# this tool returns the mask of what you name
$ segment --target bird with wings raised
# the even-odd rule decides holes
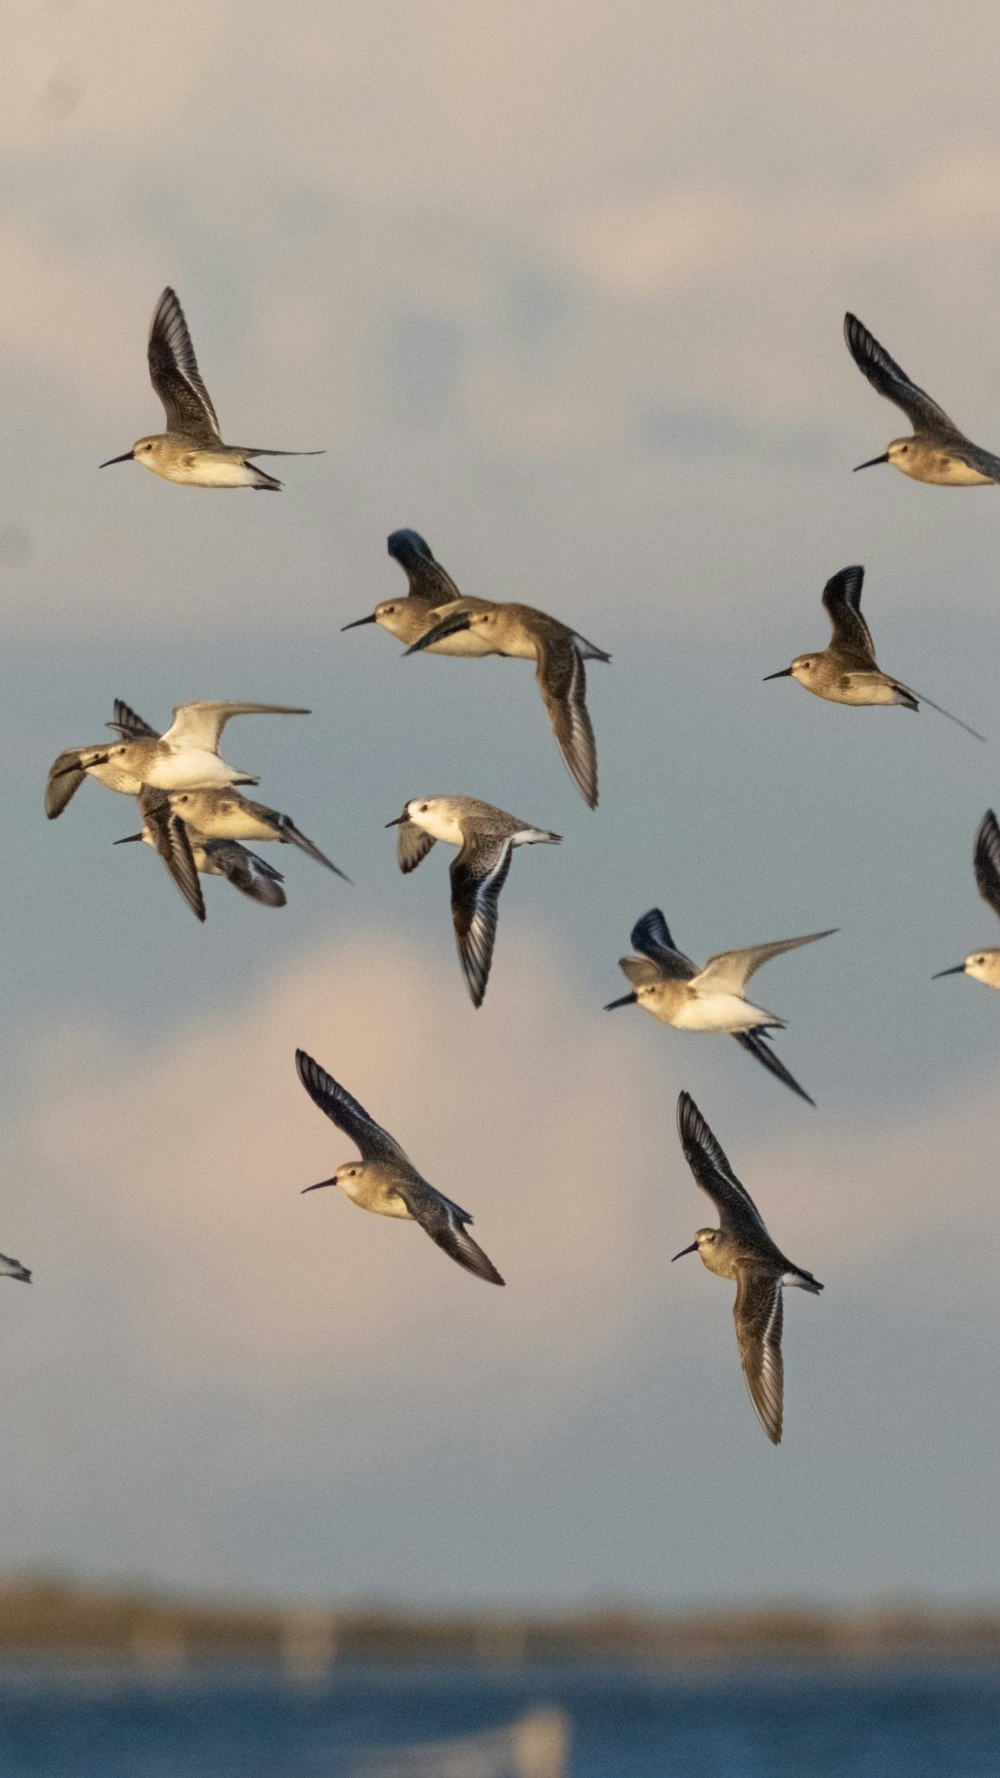
[[[786,1021],[746,1000],[743,989],[758,968],[775,956],[831,935],[837,929],[716,954],[701,969],[675,946],[661,909],[653,908],[635,924],[629,940],[640,955],[621,958],[619,966],[633,985],[630,993],[607,1004],[605,1011],[635,1004],[661,1022],[679,1030],[731,1033],[765,1068],[810,1104],[814,1103],[771,1050],[769,1043],[770,1028],[783,1028]]]
[[[230,446],[222,443],[216,411],[200,373],[184,314],[175,292],[168,286],[162,293],[152,316],[148,344],[149,377],[165,411],[166,432],[137,439],[130,451],[103,462],[101,468],[133,459],[164,479],[180,484],[205,488],[249,487],[260,490],[280,490],[282,483],[250,461],[261,456],[317,455],[322,451],[295,452],[267,447]]]
[[[736,1281],[737,1289],[733,1312],[742,1369],[753,1406],[769,1439],[777,1446],[782,1437],[784,1384],[781,1345],[783,1322],[783,1286],[793,1286],[818,1295],[824,1287],[811,1274],[790,1262],[772,1240],[751,1196],[736,1177],[723,1150],[689,1094],[681,1092],[677,1105],[678,1128],[684,1154],[698,1186],[711,1198],[719,1217],[720,1228],[699,1228],[693,1243],[674,1256],[674,1260],[696,1251],[707,1269],[719,1276]]]
[[[922,701],[979,740],[984,737],[950,712],[878,667],[871,634],[861,610],[861,595],[864,577],[864,568],[855,564],[836,573],[826,584],[821,600],[831,624],[832,636],[828,648],[795,657],[790,666],[765,676],[765,681],[790,676],[820,699],[853,706],[901,706],[915,712]]]
[[[482,1280],[501,1285],[505,1282],[487,1256],[466,1231],[473,1217],[439,1192],[418,1173],[398,1143],[372,1118],[362,1106],[308,1054],[299,1048],[295,1059],[299,1080],[316,1105],[360,1150],[360,1160],[343,1163],[332,1176],[304,1189],[305,1193],[331,1186],[338,1187],[351,1202],[374,1214],[416,1221],[437,1245],[459,1264]]]

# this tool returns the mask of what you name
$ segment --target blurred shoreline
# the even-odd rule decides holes
[[[842,1662],[912,1659],[1000,1658],[1000,1607],[942,1609],[895,1601],[839,1609],[793,1604],[655,1614],[616,1607],[563,1613],[405,1610],[382,1606],[332,1606],[195,1599],[141,1586],[104,1588],[56,1578],[17,1578],[0,1581],[0,1660],[26,1657],[123,1659],[150,1671],[175,1671],[200,1658],[275,1662],[301,1678],[324,1674],[341,1662],[452,1662],[523,1665],[548,1663],[637,1661],[668,1665],[795,1659]]]

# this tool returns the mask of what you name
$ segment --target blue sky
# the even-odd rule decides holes
[[[0,786],[9,858],[0,1063],[5,1115],[0,1244],[36,1269],[36,1286],[0,1302],[10,1439],[0,1494],[0,1563],[231,1589],[439,1602],[995,1596],[1000,1576],[989,1511],[997,1443],[988,1413],[998,1361],[993,1204],[997,1003],[982,987],[928,977],[996,934],[971,877],[972,834],[997,797],[995,493],[919,488],[886,471],[850,474],[904,426],[855,371],[839,332],[849,306],[980,443],[1000,442],[1000,150],[987,7],[965,8],[963,31],[929,5],[843,6],[829,17],[678,5],[504,7],[299,4],[290,16],[181,2],[167,39],[127,4],[17,0],[0,117],[0,360],[7,417],[0,537],[7,647]],[[57,824],[42,816],[43,777],[58,750],[98,739],[118,695],[156,723],[187,697],[252,698],[311,706],[309,719],[245,719],[226,748],[355,880],[350,889],[293,853],[286,910],[272,915],[210,882],[200,930],[146,849],[111,850],[136,824],[131,804],[87,784]],[[614,655],[588,672],[603,797],[590,815],[564,771],[526,664],[409,659],[379,630],[340,631],[403,585],[383,540],[402,524],[421,529],[464,590],[550,609]],[[669,1259],[706,1216],[673,1134],[679,1088],[694,1093],[781,1243],[828,1288],[787,1306],[785,1444],[770,1449],[743,1394],[725,1286]],[[820,1103],[810,1113],[728,1042],[673,1034],[634,1013],[604,1017],[633,920],[657,902],[692,955],[836,925],[839,936],[771,965],[759,997],[790,1020],[780,1053]],[[328,453],[286,464],[279,502],[189,492],[103,461],[161,422],[143,362],[148,317],[164,283],[178,288],[225,437]],[[430,1179],[469,1209],[509,1288],[486,1292],[411,1231],[297,1192],[351,1153],[296,1084],[291,1052],[303,1043],[391,1128]],[[519,856],[505,892],[492,982],[475,1014],[455,960],[441,855],[404,881],[383,825],[413,794],[477,794],[564,834],[562,848]],[[881,662],[991,736],[983,748],[931,712],[847,712],[762,677],[826,638],[822,583],[857,560]]]

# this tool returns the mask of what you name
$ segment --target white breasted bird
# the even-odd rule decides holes
[[[771,1238],[752,1198],[736,1177],[722,1149],[690,1095],[682,1091],[677,1106],[678,1128],[684,1154],[698,1185],[711,1198],[719,1216],[719,1229],[699,1228],[694,1242],[672,1258],[697,1252],[706,1268],[718,1276],[736,1281],[737,1289],[733,1312],[742,1369],[753,1406],[769,1439],[776,1445],[781,1441],[783,1417],[783,1362],[781,1349],[784,1286],[794,1286],[816,1295],[824,1288],[811,1274],[789,1262]]]
[[[730,1033],[760,1064],[810,1104],[814,1103],[769,1047],[770,1028],[783,1028],[786,1021],[746,1000],[743,989],[758,968],[775,956],[831,935],[836,929],[713,955],[702,970],[676,947],[660,908],[653,908],[635,924],[629,940],[640,955],[621,958],[619,966],[633,985],[632,992],[608,1004],[605,1011],[635,1004],[661,1022],[679,1030]]]
[[[1000,826],[994,811],[988,810],[977,831],[974,848],[974,872],[979,894],[996,915],[1000,918]],[[938,972],[934,979],[953,974],[964,973],[992,988],[1000,990],[1000,947],[988,947],[969,954],[961,965]]]
[[[307,1192],[336,1185],[350,1201],[375,1214],[416,1221],[437,1245],[459,1264],[485,1281],[500,1285],[505,1282],[487,1256],[466,1231],[473,1217],[439,1192],[418,1173],[403,1150],[351,1095],[302,1049],[296,1051],[296,1067],[300,1081],[319,1109],[358,1146],[361,1159],[341,1164],[333,1176],[303,1190]]]
[[[60,813],[85,776],[94,776],[108,787],[136,796],[144,783],[165,790],[257,783],[257,778],[222,761],[217,752],[224,725],[235,715],[264,713],[281,714],[310,714],[307,709],[262,703],[198,701],[175,707],[171,726],[159,737],[144,724],[141,730],[118,722],[108,725],[118,730],[117,740],[87,748],[68,750],[59,756],[50,770],[46,792],[46,811],[51,819]],[[63,779],[69,784],[66,795],[62,789]]]
[[[215,409],[201,376],[181,305],[173,289],[165,288],[153,313],[148,342],[148,360],[151,382],[164,407],[167,431],[138,439],[129,452],[105,461],[101,467],[133,459],[160,477],[179,484],[207,488],[281,489],[281,482],[259,468],[250,460],[260,456],[317,455],[322,451],[297,452],[261,447],[236,447],[222,443]]]
[[[463,796],[411,798],[401,815],[385,825],[398,827],[397,854],[400,868],[405,874],[414,870],[438,839],[461,848],[450,866],[452,914],[460,959],[475,1007],[482,1005],[490,972],[498,915],[499,895],[508,874],[514,847],[539,843],[560,843],[561,836],[523,821],[481,800]]]

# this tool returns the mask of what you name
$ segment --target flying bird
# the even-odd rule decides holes
[[[254,840],[260,843],[273,842],[295,845],[308,856],[345,880],[350,881],[297,827],[290,817],[244,797],[232,788],[207,788],[174,792],[170,799],[172,811],[202,836],[213,839]]]
[[[175,292],[167,286],[160,297],[151,322],[148,345],[148,360],[151,382],[164,408],[167,431],[138,439],[129,451],[102,463],[101,467],[134,459],[159,476],[176,483],[207,488],[281,489],[281,482],[250,462],[258,456],[316,455],[323,451],[293,452],[261,447],[230,446],[222,443],[215,409],[201,376],[183,311]]]
[[[864,569],[856,565],[841,570],[827,582],[821,599],[832,626],[832,640],[826,649],[795,657],[789,667],[765,676],[765,681],[791,675],[810,692],[824,700],[852,706],[898,705],[916,712],[921,701],[981,741],[985,738],[959,718],[877,667],[872,637],[860,608]]]
[[[433,627],[441,617],[487,608],[489,601],[463,596],[449,574],[436,559],[425,540],[412,529],[400,529],[390,534],[387,540],[388,553],[404,570],[409,585],[406,596],[381,601],[370,615],[341,626],[345,630],[375,623],[404,644],[413,643]],[[433,645],[431,652],[457,656],[481,656],[492,652],[492,648],[471,631],[460,631]]]
[[[981,823],[976,835],[974,850],[974,872],[979,894],[996,915],[1000,918],[1000,826],[994,811],[988,810]],[[990,947],[970,954],[961,965],[938,972],[934,979],[953,974],[964,973],[992,988],[1000,990],[1000,947]]]
[[[524,822],[487,803],[467,796],[411,798],[401,816],[385,825],[398,827],[397,853],[400,869],[408,874],[423,860],[437,839],[461,848],[450,866],[452,914],[460,958],[474,1006],[482,1005],[490,972],[498,917],[499,894],[506,880],[515,846],[539,843],[561,843],[559,835]]]
[[[480,652],[535,661],[537,682],[565,763],[589,807],[596,808],[598,797],[596,745],[586,702],[585,659],[610,661],[611,657],[558,620],[534,608],[515,603],[497,603],[476,611],[447,612],[406,650],[409,654],[434,648],[438,643],[467,632],[480,642]]]
[[[243,894],[263,905],[278,907],[287,905],[282,875],[261,858],[233,840],[209,838],[199,833],[171,808],[171,798],[167,792],[144,786],[137,799],[145,820],[142,830],[114,843],[119,844],[142,841],[155,849],[197,918],[205,920],[205,907],[198,875],[223,877]]]
[[[425,1181],[393,1138],[377,1124],[353,1097],[302,1049],[296,1050],[296,1066],[300,1081],[316,1105],[360,1150],[361,1160],[342,1164],[333,1176],[303,1190],[310,1191],[334,1185],[361,1208],[380,1215],[415,1220],[438,1246],[458,1263],[483,1280],[500,1285],[505,1281],[466,1230],[474,1218]]]
[[[30,1282],[33,1274],[16,1260],[0,1253],[0,1276],[9,1277],[17,1281]]]
[[[271,704],[198,701],[175,707],[170,728],[160,737],[138,718],[109,724],[118,734],[114,741],[62,752],[49,770],[45,803],[49,819],[59,815],[86,776],[93,776],[107,787],[136,797],[144,784],[167,790],[234,784],[257,784],[257,778],[222,761],[217,752],[224,725],[235,715],[264,713],[285,714],[310,714],[308,710]],[[135,717],[120,701],[115,703],[116,713]]]
[[[972,443],[934,401],[916,385],[855,316],[847,312],[844,324],[846,342],[855,362],[877,392],[905,412],[913,428],[913,436],[893,439],[884,453],[856,466],[858,470],[885,462],[917,481],[944,486],[988,485],[1000,481],[1000,458]]]
[[[742,993],[749,978],[772,957],[832,934],[836,929],[713,955],[702,970],[675,946],[661,909],[653,908],[636,923],[629,940],[639,955],[621,958],[619,966],[633,985],[632,992],[608,1004],[605,1011],[635,1004],[674,1029],[728,1032],[763,1066],[812,1106],[814,1102],[769,1048],[770,1028],[784,1028],[785,1020],[750,1003]]]
[[[753,1406],[769,1439],[776,1445],[781,1442],[783,1414],[783,1364],[781,1346],[783,1319],[783,1286],[795,1286],[816,1295],[824,1288],[811,1274],[789,1262],[773,1242],[750,1195],[736,1177],[724,1153],[690,1095],[682,1091],[677,1104],[678,1128],[684,1154],[696,1182],[715,1204],[721,1227],[698,1229],[694,1242],[672,1258],[697,1251],[704,1265],[716,1275],[737,1281],[737,1292],[733,1311],[742,1369]]]

